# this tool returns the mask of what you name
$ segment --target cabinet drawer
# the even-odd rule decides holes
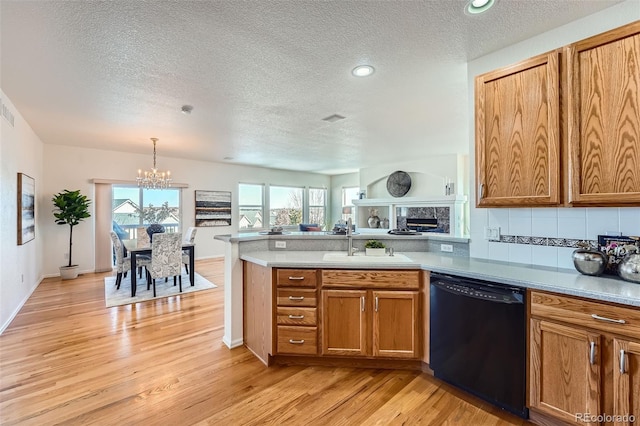
[[[285,325],[300,325],[313,326],[317,325],[317,308],[282,307],[277,307],[277,323]]]
[[[594,301],[583,300],[555,294],[531,291],[531,315],[577,325],[602,331],[640,339],[640,310],[617,305],[611,305]]]
[[[278,326],[277,329],[278,334],[277,345],[277,352],[281,354],[302,354],[313,355],[317,354],[317,327]]]
[[[317,298],[315,289],[277,289],[277,306],[290,306],[313,307],[317,307]]]
[[[317,282],[316,277],[316,269],[277,269],[277,286],[298,287],[315,287]]]
[[[419,289],[420,285],[420,271],[394,271],[372,270],[322,270],[322,287],[345,288],[382,288],[391,289],[395,288],[402,289]]]

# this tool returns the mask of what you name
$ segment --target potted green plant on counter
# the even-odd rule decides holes
[[[380,241],[376,240],[368,240],[365,244],[365,254],[368,256],[384,256],[386,253],[385,249],[385,245]]]
[[[91,201],[78,190],[73,191],[65,190],[53,196],[52,200],[55,207],[53,211],[56,223],[59,225],[69,225],[69,261],[67,266],[60,266],[60,274],[63,279],[75,279],[78,274],[78,265],[73,265],[72,260],[72,251],[73,227],[77,225],[85,219],[90,217],[89,208]]]

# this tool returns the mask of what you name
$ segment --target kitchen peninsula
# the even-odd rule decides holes
[[[346,252],[347,242],[345,236],[333,235],[317,232],[294,232],[283,235],[263,235],[256,233],[216,236],[215,238],[225,242],[225,329],[223,341],[230,348],[243,345],[243,260],[269,268],[391,269],[413,269],[454,275],[491,281],[608,302],[640,307],[640,286],[608,276],[596,277],[581,275],[575,270],[528,265],[469,258],[467,249],[468,239],[443,235],[399,236],[384,234],[364,234],[354,235],[354,247],[363,250],[364,244],[368,239],[380,239],[397,253],[405,255],[410,262],[375,262],[349,263],[338,260],[324,260],[327,252]],[[441,244],[453,245],[453,253],[440,252]],[[276,248],[276,242],[285,242],[285,248]]]

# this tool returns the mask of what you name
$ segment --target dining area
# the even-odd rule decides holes
[[[120,291],[123,281],[130,283],[130,298],[136,297],[139,283],[146,283],[146,290],[153,288],[153,297],[157,297],[156,286],[157,279],[166,284],[171,278],[174,286],[179,287],[179,293],[183,293],[182,280],[184,271],[189,280],[189,286],[194,287],[196,283],[195,262],[195,239],[197,227],[188,227],[184,234],[177,232],[166,232],[165,227],[159,224],[152,224],[147,227],[141,226],[136,228],[134,238],[126,238],[130,236],[116,231],[115,227],[110,232],[113,247],[116,291]]]

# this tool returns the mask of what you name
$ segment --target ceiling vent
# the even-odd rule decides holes
[[[347,118],[338,114],[334,114],[332,115],[331,115],[322,119],[324,121],[330,122],[331,123],[336,122],[343,119]]]

